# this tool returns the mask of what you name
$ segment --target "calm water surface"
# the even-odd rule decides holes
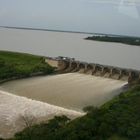
[[[55,57],[58,56],[64,56],[73,57],[79,60],[84,61],[102,64],[116,66],[128,68],[136,69],[140,70],[140,47],[127,45],[116,43],[111,43],[99,42],[86,40],[82,39],[90,35],[86,34],[70,33],[57,32],[41,31],[32,30],[10,29],[0,28],[0,50],[5,50],[14,51],[25,52],[29,53]]]

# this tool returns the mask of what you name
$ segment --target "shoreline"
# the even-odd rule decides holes
[[[4,26],[0,25],[0,28],[10,29],[14,29],[29,30],[44,31],[55,32],[70,33],[85,34],[89,35],[87,34],[92,35],[106,35],[120,37],[140,37],[138,36],[132,35],[134,36],[128,35],[115,34],[107,33],[102,33],[98,32],[100,33],[94,32],[90,32],[82,31],[78,31],[64,30],[55,29],[41,28],[29,27],[15,26]]]
[[[32,118],[32,116],[36,120],[34,124],[43,122],[53,118],[54,116],[58,116],[65,115],[70,118],[73,119],[84,115],[85,113],[80,112],[72,110],[57,106],[46,103],[39,101],[20,96],[14,95],[11,93],[4,91],[0,90],[0,124],[1,122],[0,129],[0,137],[5,138],[9,138],[13,137],[15,133],[20,131],[24,129],[25,127],[25,125],[22,119],[21,119],[23,116],[28,118]]]

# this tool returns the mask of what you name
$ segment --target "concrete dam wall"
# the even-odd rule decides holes
[[[127,83],[132,83],[140,81],[140,71],[131,69],[127,69],[123,68],[110,66],[97,64],[93,63],[89,63],[85,62],[77,61],[73,58],[61,57],[57,57],[59,58],[48,58],[47,57],[46,62],[48,62],[51,66],[52,62],[55,63],[55,67],[57,67],[57,70],[63,73],[77,72],[82,73],[89,74],[97,76],[101,76],[102,77],[115,79],[120,80],[124,80],[129,82]]]

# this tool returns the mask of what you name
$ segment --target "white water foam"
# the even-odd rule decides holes
[[[38,120],[47,120],[54,117],[55,116],[61,115],[65,115],[72,119],[80,116],[84,114],[84,113],[77,112],[72,110],[65,109],[61,107],[59,107],[38,101],[33,100],[25,97],[22,97],[8,93],[9,92],[0,91],[0,137],[7,138],[12,137],[16,132],[20,131],[25,127],[25,123],[23,119],[22,118],[34,117],[36,121],[36,123],[40,121]]]

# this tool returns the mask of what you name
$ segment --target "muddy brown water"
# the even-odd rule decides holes
[[[42,31],[32,30],[10,29],[0,28],[0,50],[4,50],[13,51],[23,52],[40,55],[56,57],[59,56],[63,56],[75,58],[78,60],[93,63],[115,66],[140,70],[140,61],[139,63],[140,57],[140,46],[135,46],[117,43],[100,42],[96,41],[85,40],[86,36],[92,36],[88,34],[71,33],[65,32],[66,33],[60,32]]]
[[[20,96],[24,96],[33,99],[45,102],[70,109],[73,109],[78,111],[82,109],[84,107],[90,105],[99,106],[103,104],[112,98],[120,92],[122,85],[123,87],[126,83],[125,81],[121,81],[112,79],[105,78],[93,76],[85,74],[77,73],[66,73],[68,74],[64,74],[49,76],[44,76],[26,79],[18,80],[13,81],[2,84],[0,88],[2,90],[7,91]]]

